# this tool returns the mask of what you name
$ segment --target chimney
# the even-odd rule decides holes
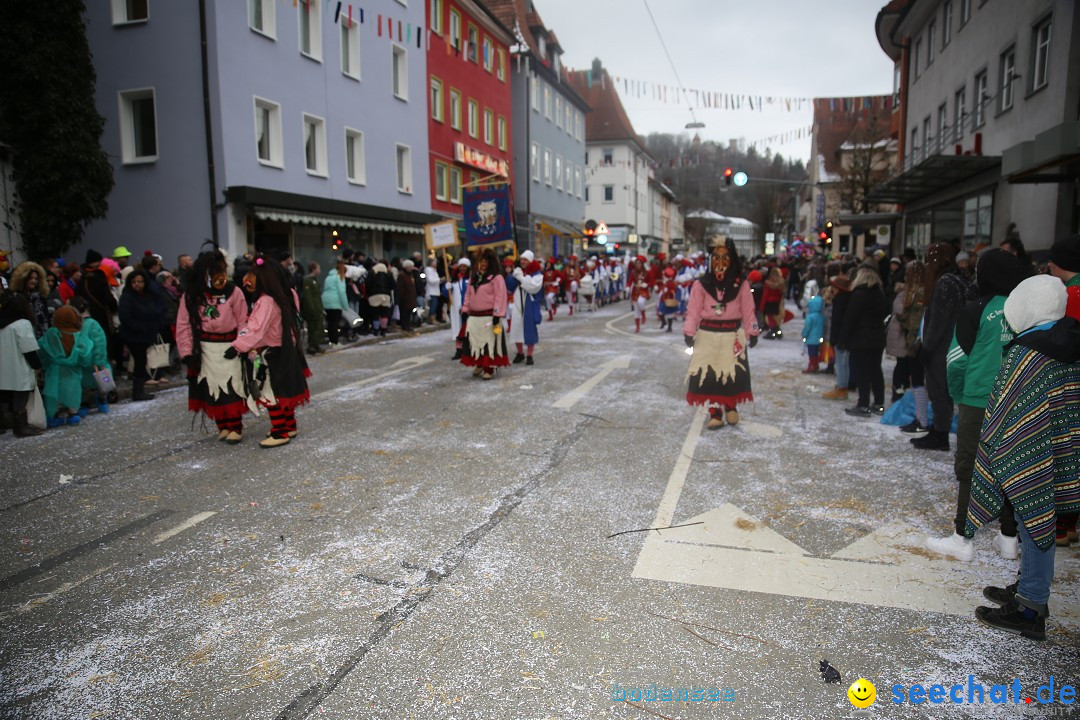
[[[602,64],[599,58],[594,58],[592,65],[592,72],[594,81],[598,81],[601,75],[603,68]]]

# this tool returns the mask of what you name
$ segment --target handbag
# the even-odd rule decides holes
[[[154,344],[148,347],[147,352],[147,369],[151,369],[166,368],[170,366],[170,345],[164,341],[159,333]]]
[[[665,298],[663,301],[664,306],[668,308],[678,308],[679,304],[678,300],[674,298]]]
[[[26,411],[27,413],[27,424],[32,427],[41,430],[45,430],[47,426],[44,405],[39,389],[35,386],[27,401]]]
[[[92,374],[100,395],[106,395],[111,392],[116,390],[116,383],[110,368],[97,368]]]

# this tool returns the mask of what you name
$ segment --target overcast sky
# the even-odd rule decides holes
[[[736,94],[819,97],[886,94],[892,91],[892,63],[877,43],[874,28],[875,17],[887,0],[648,0],[685,88]],[[546,27],[555,31],[564,50],[563,61],[569,68],[586,69],[597,56],[612,75],[674,86],[676,81],[642,0],[534,0]],[[706,123],[702,137],[719,141],[742,137],[750,142],[811,125],[812,111],[788,112],[767,105],[765,111],[695,109],[699,121]],[[620,87],[621,98],[638,133],[681,132],[691,119],[688,107],[644,98],[628,97]],[[772,148],[786,156],[808,160],[811,142],[807,139]]]

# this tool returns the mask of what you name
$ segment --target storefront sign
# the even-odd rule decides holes
[[[509,166],[507,161],[499,159],[481,151],[466,146],[460,142],[455,142],[455,157],[456,161],[472,166],[503,177],[509,177]]]

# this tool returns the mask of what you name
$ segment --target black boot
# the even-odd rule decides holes
[[[9,405],[0,406],[0,436],[14,427],[14,416]]]
[[[132,400],[140,402],[152,400],[154,399],[154,395],[146,391],[143,381],[133,381],[133,391]]]
[[[988,586],[984,588],[983,593],[984,597],[992,602],[1002,606],[1006,605],[1014,601],[1019,582],[1015,582],[1003,588],[992,586]]]
[[[1042,640],[1046,639],[1045,622],[1048,615],[1048,609],[1044,606],[1040,608],[1032,608],[1027,606],[1028,601],[1017,594],[1011,601],[1001,607],[992,607],[981,606],[976,608],[975,613],[978,620],[985,625],[1031,639]]]
[[[950,451],[949,435],[950,434],[932,429],[925,436],[909,440],[916,449]]]
[[[534,361],[533,356],[528,356],[526,359],[526,366],[530,366],[534,365]]]
[[[17,438],[38,436],[42,434],[43,430],[33,427],[28,424],[27,412],[25,409],[14,414],[13,419],[13,433]]]
[[[513,360],[513,364],[518,364],[522,362],[526,359],[524,353],[517,353]]]
[[[667,325],[666,332],[671,333],[673,330],[673,319],[668,319],[667,321]]]
[[[462,348],[457,348],[454,355],[453,354],[452,360],[458,360],[461,358],[462,354]]]

